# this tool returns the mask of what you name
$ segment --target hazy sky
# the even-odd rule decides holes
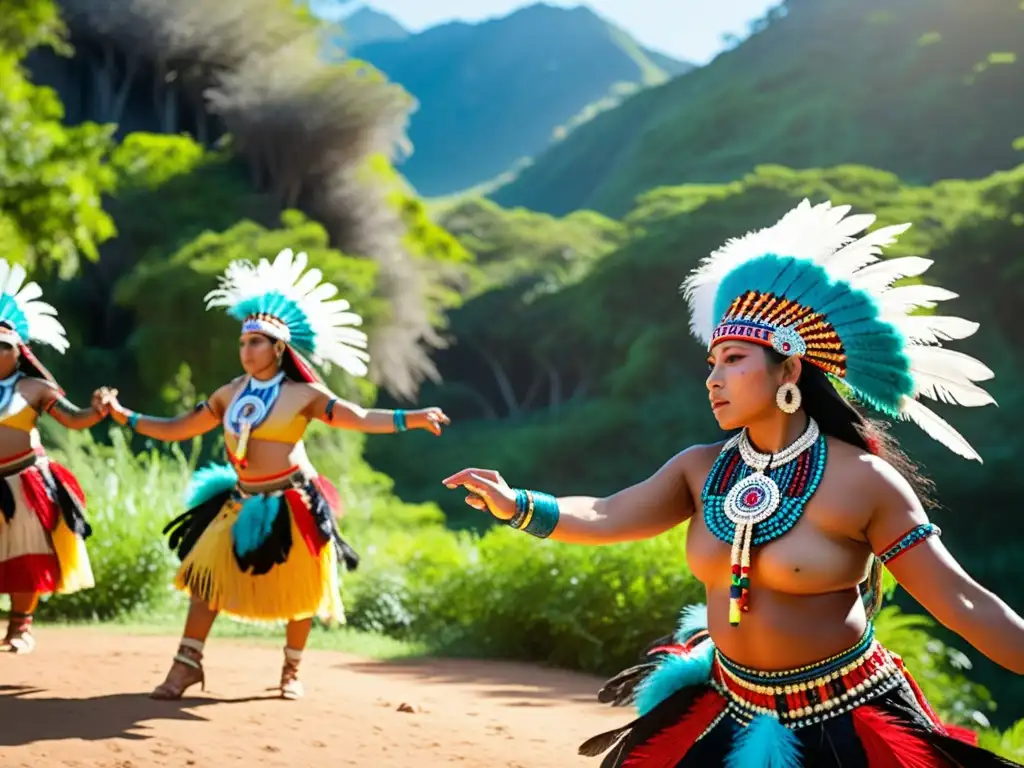
[[[726,33],[743,34],[748,21],[761,15],[779,0],[590,0],[586,5],[629,32],[646,46],[697,63],[705,63],[721,49],[721,36]],[[474,21],[505,15],[519,7],[532,4],[521,0],[376,0],[346,3],[342,0],[318,0],[313,5],[345,7],[346,11],[364,4],[390,14],[408,28],[414,31],[455,19]],[[575,6],[581,3],[546,0],[550,5]]]

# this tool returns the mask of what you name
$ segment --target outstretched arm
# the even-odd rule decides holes
[[[174,417],[166,418],[143,415],[124,408],[116,399],[116,390],[107,393],[104,400],[109,407],[111,417],[119,424],[128,426],[135,432],[164,442],[183,441],[206,433],[218,426],[229,396],[231,384],[219,388],[209,400],[201,402],[191,412]]]
[[[93,396],[93,402],[89,408],[79,408],[66,399],[58,387],[51,382],[40,379],[32,379],[30,385],[33,389],[29,393],[30,400],[39,413],[47,413],[60,424],[68,429],[79,430],[89,429],[104,419],[106,415],[97,397]]]
[[[942,624],[959,635],[991,660],[1016,674],[1024,674],[1024,620],[996,595],[976,582],[961,566],[941,542],[938,529],[931,523],[909,483],[890,465],[880,460],[872,460],[872,468],[880,478],[881,498],[876,506],[866,532],[870,545],[898,582]]]
[[[311,420],[318,420],[332,427],[372,434],[392,433],[409,429],[424,429],[440,436],[443,425],[451,424],[449,418],[438,408],[430,408],[408,411],[399,411],[379,409],[366,409],[340,398],[322,385],[309,384],[312,396],[306,408],[306,416]]]
[[[589,545],[611,544],[654,537],[689,519],[696,508],[686,477],[694,468],[696,453],[702,447],[695,447],[682,452],[670,460],[648,479],[607,497],[572,496],[557,498],[557,523],[550,535],[552,539],[569,543]],[[498,472],[482,469],[466,469],[446,479],[444,483],[448,488],[465,487],[470,493],[465,502],[476,509],[489,512],[502,521],[512,520],[517,515],[517,495],[522,500],[523,492],[510,488]]]

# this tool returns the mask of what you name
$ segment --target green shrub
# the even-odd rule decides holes
[[[73,619],[111,619],[135,611],[156,608],[170,595],[175,560],[161,533],[163,526],[182,511],[181,499],[190,469],[188,459],[176,444],[168,453],[146,452],[132,455],[121,430],[111,429],[111,445],[98,444],[89,433],[65,432],[48,441],[50,457],[69,468],[78,479],[86,496],[87,514],[94,532],[87,545],[96,583],[96,588],[67,595],[57,595],[47,601],[42,612],[48,618]]]

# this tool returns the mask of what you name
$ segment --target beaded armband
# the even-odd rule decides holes
[[[877,557],[883,564],[887,564],[932,536],[941,536],[941,529],[936,525],[930,522],[916,526],[883,550]]]
[[[328,402],[325,407],[325,415],[327,422],[333,422],[333,416],[334,408],[336,404],[337,400],[335,398],[331,398]]]
[[[407,430],[406,413],[403,409],[398,409],[393,412],[393,419],[394,427],[396,432],[403,432]]]
[[[526,532],[538,538],[548,538],[554,531],[557,526],[560,514],[557,499],[549,494],[521,489],[515,489],[516,505],[516,512],[508,522],[509,527]]]
[[[131,430],[135,431],[137,426],[138,421],[141,415],[136,412],[132,412],[128,417],[126,424]]]

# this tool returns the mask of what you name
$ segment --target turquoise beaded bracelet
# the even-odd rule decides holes
[[[557,498],[546,493],[515,488],[516,512],[507,524],[514,529],[523,531],[538,538],[548,538],[554,531],[559,523],[560,513]]]
[[[132,412],[128,417],[127,421],[127,425],[131,430],[135,431],[140,415],[136,412]]]
[[[398,409],[393,411],[393,423],[396,432],[403,432],[407,430],[406,413],[403,409]]]

